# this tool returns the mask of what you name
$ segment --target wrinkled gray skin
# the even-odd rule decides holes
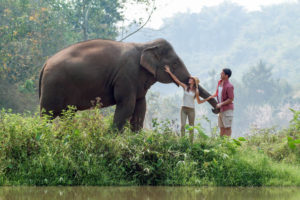
[[[52,111],[54,118],[62,114],[62,110],[67,109],[68,105],[76,106],[77,110],[84,110],[92,107],[91,101],[99,97],[101,98],[102,108],[116,104],[116,108],[114,116],[114,123],[118,129],[121,129],[129,118],[133,130],[136,131],[142,128],[146,109],[146,103],[145,96],[149,88],[157,81],[164,83],[169,83],[173,82],[170,76],[164,70],[164,65],[169,65],[171,70],[178,78],[182,82],[187,83],[190,75],[181,59],[177,55],[170,44],[165,39],[160,39],[146,43],[125,43],[106,40],[96,39],[75,44],[60,51],[47,60],[40,74],[39,90],[41,114],[43,109],[47,115]],[[199,86],[200,97],[205,98],[211,95]],[[212,99],[209,103],[215,108],[217,103]],[[217,113],[217,109],[213,110]]]

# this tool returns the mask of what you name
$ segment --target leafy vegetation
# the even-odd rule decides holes
[[[259,130],[262,134],[234,139],[214,137],[206,137],[201,127],[195,127],[196,139],[192,145],[187,137],[181,138],[175,136],[172,130],[168,130],[168,123],[157,125],[155,130],[144,130],[137,133],[131,132],[127,126],[122,133],[117,132],[112,125],[112,116],[103,117],[98,109],[91,110],[78,113],[74,116],[71,109],[66,111],[63,118],[51,122],[46,118],[40,118],[38,114],[14,114],[9,111],[2,110],[0,116],[0,185],[207,185],[230,186],[300,185],[300,147],[297,141],[300,139],[300,126],[299,111],[294,111],[294,117],[289,129],[274,134],[271,130]],[[290,146],[290,136],[294,142],[295,147]],[[199,130],[202,134],[197,134]]]

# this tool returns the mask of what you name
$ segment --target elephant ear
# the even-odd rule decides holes
[[[158,46],[152,46],[154,47],[150,47],[143,50],[141,55],[140,64],[143,67],[151,73],[155,77],[156,77],[157,69],[160,63],[160,59],[158,55]]]

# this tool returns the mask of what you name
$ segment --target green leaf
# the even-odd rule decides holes
[[[242,146],[241,145],[240,141],[239,141],[235,139],[232,140],[236,143],[234,144],[237,144],[238,146]]]
[[[295,110],[291,108],[288,109],[294,113],[296,113],[296,110]]]
[[[245,141],[247,140],[243,137],[239,137],[238,140],[241,141]]]
[[[293,141],[293,138],[289,136],[287,138],[289,142]]]
[[[288,145],[291,149],[295,149],[296,147],[296,146],[293,142],[289,142],[291,143],[288,143]]]
[[[40,133],[36,135],[36,140],[39,141],[41,137],[42,134]]]
[[[75,129],[73,134],[76,136],[80,135],[80,130],[76,129]]]
[[[294,140],[293,143],[296,144],[300,144],[300,139],[296,139],[298,140]]]
[[[210,151],[211,150],[205,149],[204,148],[204,153],[209,153]]]
[[[198,132],[201,137],[205,139],[209,138],[208,137],[200,127],[196,126],[195,127],[195,128]]]

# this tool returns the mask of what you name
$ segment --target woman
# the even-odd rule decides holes
[[[181,137],[185,136],[185,131],[186,119],[188,118],[190,126],[194,126],[195,116],[195,112],[194,99],[196,99],[198,104],[205,102],[205,100],[200,100],[199,95],[198,86],[199,82],[198,78],[194,77],[190,77],[187,85],[178,80],[178,79],[170,70],[169,66],[165,65],[165,71],[171,76],[174,81],[184,89],[183,103],[181,109]],[[194,136],[194,131],[190,129],[190,140],[192,144]]]

